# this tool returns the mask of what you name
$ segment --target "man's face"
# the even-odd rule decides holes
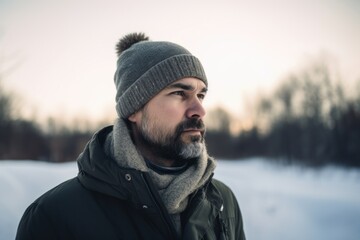
[[[202,120],[206,113],[202,105],[202,102],[206,94],[206,86],[202,81],[195,78],[184,78],[173,83],[164,89],[148,102],[143,109],[130,116],[128,119],[136,124],[138,134],[138,138],[142,147],[154,157],[159,157],[163,159],[168,159],[177,163],[192,159],[199,157],[204,148],[204,139],[205,127]]]

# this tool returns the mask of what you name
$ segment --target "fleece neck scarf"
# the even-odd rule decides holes
[[[191,165],[184,171],[180,174],[176,175],[172,174],[160,174],[149,168],[146,163],[143,157],[137,150],[132,140],[128,129],[124,120],[119,118],[115,122],[112,134],[109,135],[105,143],[105,152],[109,155],[116,161],[119,166],[129,168],[133,168],[144,172],[148,172],[152,179],[169,214],[173,215],[174,214],[178,215],[180,213],[187,207],[189,195],[196,191],[199,188],[203,186],[210,177],[216,166],[214,159],[208,156],[205,148],[197,162]]]

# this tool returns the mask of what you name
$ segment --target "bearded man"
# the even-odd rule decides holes
[[[170,42],[150,41],[143,33],[133,33],[123,37],[117,45],[118,62],[114,79],[116,87],[116,109],[119,117],[115,121],[114,126],[106,127],[95,134],[78,158],[79,171],[78,176],[63,183],[44,194],[28,207],[20,221],[16,239],[168,239],[245,239],[241,214],[238,204],[232,191],[219,181],[212,178],[216,163],[207,153],[204,139],[205,129],[203,119],[206,113],[203,104],[208,88],[207,78],[199,60],[183,47]]]

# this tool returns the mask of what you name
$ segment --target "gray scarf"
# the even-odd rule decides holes
[[[196,191],[198,188],[202,187],[209,178],[216,167],[216,164],[213,158],[209,157],[205,149],[196,163],[189,166],[183,173],[176,175],[159,174],[146,166],[146,162],[133,143],[125,122],[123,119],[118,118],[115,122],[112,134],[108,136],[105,145],[105,152],[115,160],[119,166],[123,167],[132,168],[145,172],[148,172],[157,188],[163,202],[168,211],[168,213],[172,215],[181,213],[187,206],[189,195]]]

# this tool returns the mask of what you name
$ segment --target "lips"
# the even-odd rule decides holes
[[[205,130],[201,129],[193,128],[195,129],[185,129],[184,132],[197,131],[201,132]]]
[[[196,133],[200,133],[202,136],[205,130],[203,129],[193,128],[191,129],[186,129],[182,132],[187,133],[192,133],[192,132]]]

